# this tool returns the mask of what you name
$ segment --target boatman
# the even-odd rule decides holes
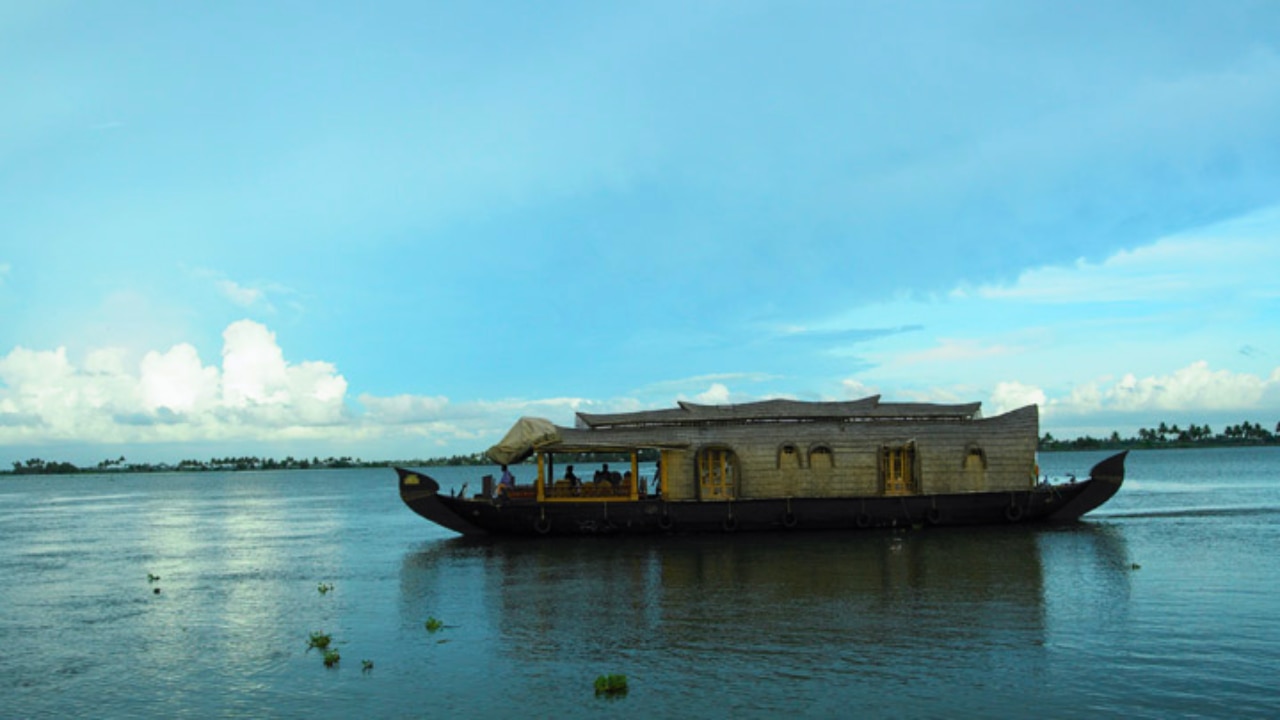
[[[508,469],[507,464],[501,464],[502,473],[496,492],[496,496],[509,495],[510,491],[514,488],[515,481],[514,475]]]

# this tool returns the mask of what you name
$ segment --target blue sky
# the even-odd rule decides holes
[[[153,461],[242,453],[409,458],[483,450],[522,414],[570,424],[575,412],[779,398],[982,401],[987,415],[1037,401],[1044,430],[1063,437],[1172,422],[1280,422],[1280,4],[1270,2],[898,3],[691,2],[684,3],[17,3],[0,6],[0,404],[0,464],[35,456],[89,462],[118,455]]]

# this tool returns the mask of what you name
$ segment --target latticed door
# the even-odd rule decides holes
[[[729,449],[712,448],[701,451],[698,458],[700,500],[728,500],[734,498],[735,473],[733,453]]]
[[[881,467],[883,476],[884,494],[890,496],[914,494],[916,490],[914,484],[914,448],[910,445],[882,448]]]

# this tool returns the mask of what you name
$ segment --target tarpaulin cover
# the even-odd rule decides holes
[[[511,464],[520,462],[532,454],[536,445],[557,441],[559,437],[556,426],[548,420],[534,417],[521,417],[501,441],[488,449],[486,455],[499,464]]]

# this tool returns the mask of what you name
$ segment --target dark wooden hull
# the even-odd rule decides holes
[[[1120,453],[1095,465],[1088,480],[1067,484],[1049,485],[1018,491],[884,497],[755,499],[712,502],[652,499],[585,502],[540,502],[522,499],[498,501],[442,495],[436,482],[421,472],[398,468],[402,501],[423,517],[464,535],[503,535],[550,536],[617,534],[719,533],[757,531],[852,530],[922,525],[935,526],[982,525],[1074,521],[1106,502],[1117,492],[1123,482],[1125,453]]]

